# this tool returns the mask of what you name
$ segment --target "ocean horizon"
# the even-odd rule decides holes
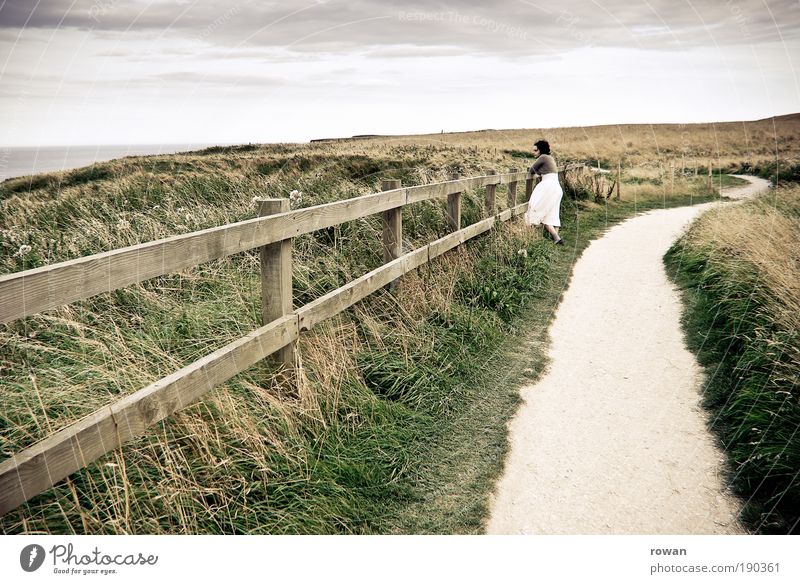
[[[50,172],[74,169],[127,156],[134,156],[168,154],[196,150],[218,145],[230,145],[217,143],[176,143],[170,144],[96,145],[24,147],[0,147],[0,182],[12,178]]]

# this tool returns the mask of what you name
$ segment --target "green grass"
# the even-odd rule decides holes
[[[597,204],[565,199],[562,210],[565,247],[556,247],[537,232],[506,224],[404,277],[398,294],[382,290],[300,339],[303,368],[300,389],[288,386],[267,361],[249,369],[119,451],[108,455],[1,519],[3,533],[475,533],[481,530],[489,494],[501,469],[506,447],[506,423],[517,407],[519,383],[536,377],[545,366],[546,329],[582,249],[609,226],[639,211],[705,201],[693,194]],[[455,170],[468,177],[503,164],[490,155],[463,150],[408,146],[340,157],[325,146],[297,154],[280,145],[271,149],[248,147],[204,151],[189,160],[134,159],[112,169],[116,180],[73,184],[74,195],[60,196],[47,185],[25,200],[9,198],[0,210],[7,226],[0,235],[0,262],[8,272],[253,216],[252,195],[303,190],[303,207],[378,190],[381,178],[403,178],[405,184],[444,179]],[[113,399],[132,392],[258,327],[260,281],[257,255],[250,251],[14,322],[0,329],[3,355],[0,361],[0,447],[6,457]],[[380,264],[380,221],[372,217],[295,240],[295,304],[307,303]],[[440,203],[419,203],[404,211],[404,235],[415,247],[447,233]],[[463,209],[465,225],[481,218],[483,191],[465,194]],[[702,185],[683,184],[687,192],[700,192]],[[25,242],[34,249],[21,256],[17,250]],[[159,174],[140,172],[141,164]]]
[[[790,158],[786,158],[782,156],[769,162],[762,161],[757,163],[743,162],[735,169],[738,174],[753,174],[771,181],[773,185],[780,183],[795,183],[800,182],[800,164],[796,157]]]
[[[711,413],[711,426],[728,458],[728,481],[745,503],[742,517],[753,532],[771,534],[797,533],[800,528],[800,391],[800,340],[798,336],[796,291],[799,278],[795,247],[800,210],[799,187],[763,197],[761,201],[747,203],[741,218],[731,218],[727,231],[741,230],[742,221],[758,224],[751,239],[738,238],[736,247],[729,246],[707,225],[699,225],[686,237],[675,244],[665,258],[668,270],[683,291],[686,305],[684,324],[689,345],[707,371],[704,404]],[[779,231],[776,223],[781,216],[792,227]],[[783,246],[774,261],[766,261],[776,246]]]
[[[743,186],[750,184],[748,181],[729,174],[719,172],[715,172],[712,177],[716,188],[722,187],[723,188]]]

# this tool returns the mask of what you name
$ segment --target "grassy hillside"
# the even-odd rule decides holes
[[[690,343],[709,373],[703,400],[712,413],[711,424],[730,460],[729,481],[746,503],[744,516],[754,531],[765,533],[798,533],[800,519],[800,339],[800,184],[783,186],[754,201],[708,213],[670,251],[666,263],[684,289],[688,303],[686,323]]]
[[[608,168],[615,168],[619,161],[624,168],[646,167],[668,171],[670,167],[688,172],[706,172],[710,164],[728,171],[744,171],[761,170],[764,174],[774,173],[777,169],[785,175],[788,169],[797,169],[800,162],[800,113],[755,121],[684,124],[627,124],[581,127],[553,128],[536,128],[512,130],[492,130],[447,134],[434,134],[367,139],[360,141],[367,148],[384,143],[399,144],[459,145],[479,150],[519,155],[529,152],[532,142],[540,137],[550,141],[556,156],[577,160],[582,160]]]
[[[545,330],[575,260],[585,244],[609,225],[642,209],[703,201],[707,179],[692,172],[667,173],[653,158],[625,167],[622,200],[566,199],[562,211],[567,246],[560,248],[520,225],[504,227],[403,278],[402,295],[380,292],[300,339],[303,368],[299,388],[288,387],[268,364],[260,364],[213,391],[208,398],[157,426],[146,436],[106,457],[1,519],[3,533],[274,533],[479,532],[488,494],[500,469],[505,448],[505,422],[514,411],[519,375],[535,377],[544,365]],[[528,166],[518,143],[496,135],[482,144],[471,144],[472,135],[379,139],[300,145],[249,145],[168,156],[128,158],[73,171],[9,180],[0,186],[0,273],[13,272],[153,239],[254,217],[254,196],[285,196],[296,190],[295,206],[304,207],[376,191],[382,178],[398,178],[411,185],[446,179],[455,170],[467,176]],[[5,458],[76,419],[189,363],[259,326],[260,289],[257,254],[243,253],[4,325],[0,330],[0,448]],[[374,217],[307,235],[295,240],[294,301],[298,307],[381,264],[380,218]],[[404,210],[404,235],[412,248],[447,232],[441,203],[428,202]],[[464,197],[464,222],[482,217],[482,191]],[[576,143],[553,141],[561,163],[582,158]],[[506,200],[501,186],[497,202]]]

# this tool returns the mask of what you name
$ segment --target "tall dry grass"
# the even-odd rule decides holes
[[[711,425],[718,434],[730,462],[729,480],[745,503],[744,515],[753,530],[763,533],[797,533],[800,525],[800,339],[800,185],[782,187],[743,205],[718,209],[703,216],[671,250],[667,262],[688,292],[687,330],[692,345],[709,373],[703,397],[712,412]]]
[[[772,321],[787,331],[800,331],[800,216],[797,212],[800,187],[779,189],[746,205],[713,210],[702,216],[686,238],[686,244],[701,249],[710,256],[716,258],[725,258],[728,269],[745,274],[757,273],[757,292],[766,291],[763,297]]]
[[[391,137],[392,142],[399,144],[457,145],[485,151],[502,150],[529,152],[533,141],[542,138],[549,140],[556,156],[595,163],[600,162],[603,167],[613,168],[619,160],[626,166],[662,166],[680,169],[707,169],[710,162],[716,167],[737,168],[744,164],[774,166],[777,160],[800,161],[800,115],[794,114],[762,120],[735,122],[683,124],[623,124],[581,127],[492,130],[446,134],[433,134]],[[385,138],[376,138],[366,143],[380,144]]]

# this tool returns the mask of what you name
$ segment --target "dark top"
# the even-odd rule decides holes
[[[541,154],[532,165],[531,170],[533,172],[541,175],[551,173],[558,173],[557,165],[553,157],[547,154]]]

